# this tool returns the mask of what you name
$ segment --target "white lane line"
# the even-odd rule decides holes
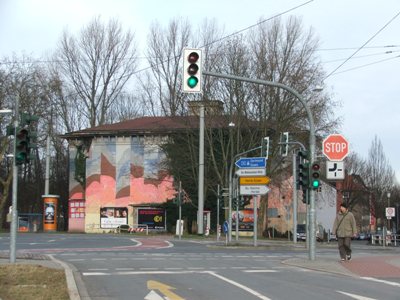
[[[233,285],[244,290],[249,293],[260,299],[265,300],[271,300],[271,299],[250,288],[239,283],[235,281],[229,279],[214,272],[211,271],[207,271],[203,273],[205,273],[209,274],[220,279]]]
[[[79,261],[85,261],[85,259],[69,259],[67,260],[71,262],[76,261],[74,262]]]
[[[400,283],[388,281],[374,278],[370,277],[361,277],[362,279],[376,282],[381,283],[382,283],[393,286],[400,287]]]
[[[361,300],[376,300],[378,299],[366,297],[354,294],[348,293],[341,291],[337,291],[337,292],[350,297],[354,299]]]
[[[126,271],[124,272],[107,273],[101,272],[85,272],[81,274],[84,276],[100,276],[119,275],[144,275],[173,274],[192,274],[195,272],[193,271]]]
[[[275,273],[279,271],[275,270],[245,270],[242,272],[249,273]]]
[[[92,261],[105,261],[108,259],[104,258],[92,258]]]

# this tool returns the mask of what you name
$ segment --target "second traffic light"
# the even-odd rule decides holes
[[[315,162],[314,162],[311,167],[311,187],[313,190],[317,190],[320,186],[320,167],[319,163]]]
[[[16,135],[15,140],[16,138],[15,144],[16,142],[15,149],[15,162],[17,165],[21,165],[27,162],[29,153],[28,152],[29,150],[28,145],[29,143],[28,130],[24,128],[17,128]]]
[[[202,49],[193,49],[185,48],[183,54],[183,93],[201,93],[202,91],[201,85],[202,77]]]

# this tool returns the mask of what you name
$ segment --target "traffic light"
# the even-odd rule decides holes
[[[37,148],[36,140],[37,142],[37,133],[33,126],[31,126],[33,122],[37,122],[39,119],[39,117],[35,115],[31,115],[26,113],[21,113],[21,127],[25,129],[27,133],[26,134],[26,158],[25,162],[27,163],[35,158],[33,151],[33,149]]]
[[[15,157],[15,162],[17,165],[21,165],[27,162],[28,158],[28,142],[29,144],[28,135],[28,130],[24,128],[19,128],[18,126],[15,140],[16,138],[15,144],[16,142]]]
[[[310,181],[310,173],[308,159],[308,152],[302,149],[298,151],[297,168],[297,189],[302,190],[303,192],[303,201],[304,203],[308,203],[308,193]]]
[[[284,132],[282,133],[281,144],[281,148],[280,146],[281,151],[281,155],[284,157],[286,157],[288,155],[289,145],[289,132]]]
[[[263,139],[262,137],[261,144],[261,157],[265,157],[268,158],[269,150],[269,137],[264,137]]]
[[[201,93],[202,91],[201,85],[202,69],[202,53],[201,49],[184,49],[183,58],[183,92],[188,93]]]
[[[314,162],[311,167],[311,187],[313,190],[317,190],[320,186],[320,167],[319,163],[315,162]]]

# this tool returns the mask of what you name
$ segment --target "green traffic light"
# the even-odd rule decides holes
[[[195,86],[197,85],[199,80],[198,79],[198,78],[194,76],[190,76],[187,80],[187,85],[191,88],[197,87]]]
[[[312,185],[313,188],[315,189],[319,188],[320,183],[319,180],[313,180]]]

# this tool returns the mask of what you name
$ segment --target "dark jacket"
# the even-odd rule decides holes
[[[335,219],[333,227],[333,233],[335,233],[337,237],[351,237],[355,235],[357,231],[356,226],[356,224],[354,216],[351,212],[347,211],[346,213],[339,212]]]

